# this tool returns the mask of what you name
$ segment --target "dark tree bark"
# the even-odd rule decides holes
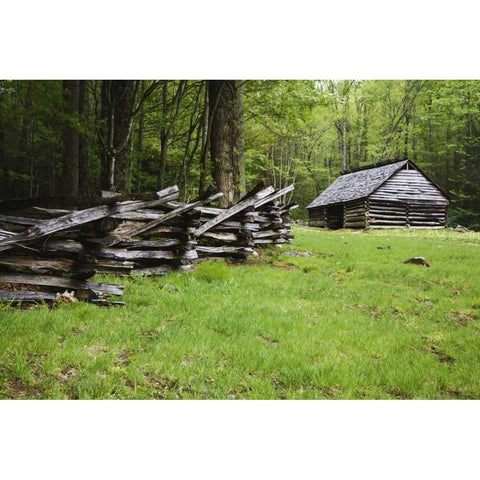
[[[201,125],[202,123],[202,141],[201,148],[200,167],[199,190],[200,195],[204,193],[206,188],[207,164],[209,148],[210,137],[210,133],[209,110],[208,81],[205,81],[204,104]]]
[[[168,87],[169,81],[163,81],[162,100],[162,122],[160,136],[160,159],[158,177],[158,188],[163,190],[165,182],[165,173],[168,151],[168,146],[175,121],[178,116],[182,98],[183,98],[186,82],[184,79],[179,82],[171,100],[168,97]]]
[[[128,183],[128,173],[130,166],[130,148],[131,134],[133,123],[133,112],[135,104],[136,90],[136,82],[132,81],[118,80],[111,81],[111,95],[114,118],[113,147],[112,155],[116,157],[117,164],[115,173],[116,179],[112,185],[117,191],[127,192],[131,189]]]
[[[102,106],[101,114],[103,127],[99,133],[103,151],[102,166],[102,186],[109,190],[125,192],[129,192],[128,175],[130,163],[130,144],[135,108],[136,92],[139,82],[127,80],[103,80],[101,96]]]
[[[88,123],[89,109],[88,80],[79,80],[79,106],[78,110],[80,118],[83,123],[82,131],[79,136],[79,184],[80,196],[85,198],[89,196],[91,192],[91,188],[89,180],[88,151],[88,141],[86,133]]]
[[[235,196],[238,198],[242,197],[246,192],[246,185],[245,164],[244,159],[245,155],[244,136],[244,82],[237,80],[235,84],[236,90],[236,102],[235,106],[236,126],[236,133],[234,153],[235,189]]]
[[[143,149],[144,130],[145,122],[145,115],[143,110],[141,110],[139,115],[137,136],[136,137],[135,154],[137,162],[137,166],[138,172],[142,170],[143,161],[142,163]],[[142,186],[141,179],[141,175],[137,175],[136,184],[136,191],[140,193]],[[142,80],[141,93],[143,95],[145,89],[144,87],[144,83]]]
[[[165,174],[166,162],[168,151],[169,127],[167,118],[168,114],[168,81],[164,81],[162,89],[162,123],[160,131],[160,158],[158,178],[158,185],[157,185],[160,190],[163,189],[164,184],[165,180]]]
[[[79,105],[79,80],[63,80],[63,87],[64,111],[66,118],[64,127],[63,144],[64,153],[63,156],[63,180],[64,194],[75,197],[79,197],[79,134],[75,125],[76,117],[78,113]]]
[[[8,170],[6,152],[5,139],[3,119],[0,115],[0,168],[2,173],[0,185],[0,198],[7,197],[7,188]],[[3,95],[0,92],[0,113],[2,108]]]
[[[228,207],[239,200],[241,191],[240,164],[243,158],[242,147],[242,124],[241,113],[242,102],[238,102],[237,94],[238,86],[235,80],[212,80],[208,82],[209,94],[209,106],[211,123],[210,146],[213,174],[218,191],[225,194],[219,201],[220,207]]]

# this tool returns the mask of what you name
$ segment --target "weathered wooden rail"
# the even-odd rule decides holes
[[[72,290],[76,297],[101,305],[117,305],[122,303],[109,298],[123,295],[123,286],[89,281],[95,273],[113,273],[117,275],[163,275],[174,270],[191,271],[197,261],[229,257],[235,261],[246,261],[257,246],[292,242],[289,213],[296,205],[281,205],[276,202],[294,189],[292,185],[279,191],[259,184],[235,205],[226,210],[208,206],[222,195],[210,191],[187,204],[178,202],[179,191],[176,186],[169,187],[149,197],[131,198],[108,196],[100,204],[77,210],[73,208],[51,208],[32,204],[33,200],[15,201],[0,203],[0,299],[17,302],[54,301],[59,293]]]

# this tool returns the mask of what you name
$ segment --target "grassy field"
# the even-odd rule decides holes
[[[0,398],[118,399],[284,399],[401,399],[480,398],[480,235],[474,233],[383,231],[370,233],[351,231],[326,232],[297,226],[294,244],[281,250],[311,251],[315,257],[293,257],[271,249],[247,265],[235,266],[220,262],[200,264],[194,274],[174,274],[155,279],[141,278],[124,279],[126,307],[106,309],[82,302],[22,310],[0,306]],[[413,256],[425,256],[432,268],[402,263]],[[103,281],[119,281],[113,277],[102,276]]]

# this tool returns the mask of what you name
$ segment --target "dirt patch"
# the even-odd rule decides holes
[[[477,315],[461,311],[451,311],[449,312],[451,317],[458,326],[465,327],[467,324],[469,322],[478,320],[479,318]]]
[[[342,392],[341,387],[338,385],[331,385],[329,386],[325,386],[320,389],[321,393],[327,398],[333,398]]]
[[[127,349],[125,349],[121,351],[118,358],[115,362],[116,365],[128,366],[130,364],[130,360],[129,357],[131,352]]]
[[[397,399],[409,399],[413,398],[412,395],[407,393],[400,389],[396,388],[392,389],[388,389],[385,391],[389,394],[393,396]]]
[[[475,396],[467,392],[462,391],[457,389],[439,389],[438,391],[442,396],[447,398],[450,399],[474,399],[478,400],[478,396]]]
[[[153,389],[156,391],[155,398],[162,399],[166,398],[166,394],[169,392],[175,393],[178,398],[182,398],[182,394],[187,394],[194,395],[194,390],[188,386],[180,385],[177,379],[168,377],[159,373],[157,374],[152,373],[148,372],[144,372],[144,376],[148,387]]]
[[[158,333],[156,329],[144,329],[140,330],[140,335],[146,337],[152,337],[156,334]]]
[[[60,371],[59,377],[61,380],[60,384],[64,385],[68,383],[69,379],[77,375],[78,374],[78,370],[74,367],[68,367],[61,372]]]
[[[79,398],[78,389],[76,386],[72,386],[68,389],[67,394],[67,398],[75,400],[78,400]]]
[[[442,363],[451,364],[451,365],[455,364],[455,359],[441,350],[435,345],[428,345],[425,350],[427,353],[431,353],[437,356],[439,362]]]
[[[13,377],[8,380],[7,386],[7,390],[4,397],[13,399],[28,398],[43,398],[44,392],[42,389],[32,385],[27,384],[17,377]]]
[[[241,397],[245,395],[246,395],[253,390],[251,386],[244,385],[240,384],[234,388],[230,389],[227,395],[229,399],[235,399],[240,396]]]
[[[265,343],[269,343],[271,344],[278,345],[280,342],[278,340],[267,335],[261,335],[260,337]]]

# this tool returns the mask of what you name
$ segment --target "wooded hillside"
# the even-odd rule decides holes
[[[180,187],[182,200],[188,201],[204,191],[211,184],[216,184],[225,194],[220,206],[225,207],[237,200],[261,178],[278,189],[294,182],[299,215],[307,215],[304,208],[343,171],[381,161],[410,158],[452,196],[451,221],[480,228],[480,82],[472,80],[333,81],[157,80],[112,80],[24,81],[2,80],[0,84],[0,199],[64,195],[91,198],[102,189],[130,192],[154,191],[176,183]]]

